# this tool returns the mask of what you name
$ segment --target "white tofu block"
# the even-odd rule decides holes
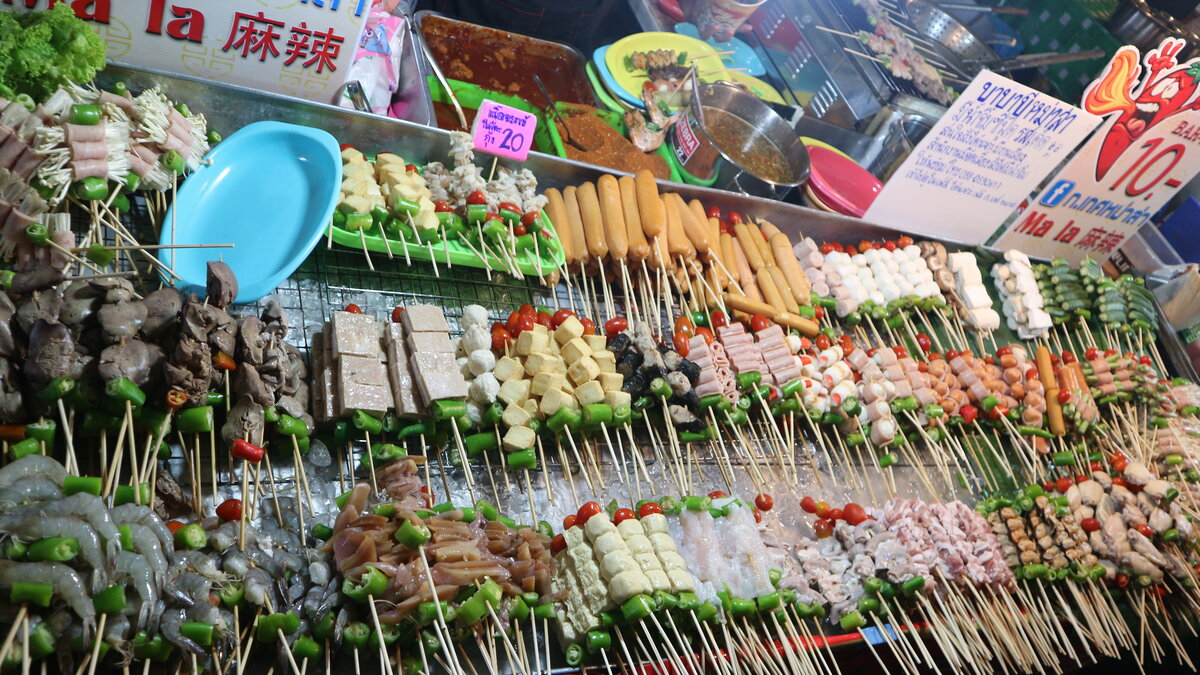
[[[514,427],[526,426],[531,418],[531,416],[522,404],[516,403],[510,403],[505,409],[502,415],[502,419],[507,426]]]
[[[583,338],[587,343],[590,348],[594,351],[601,351],[606,350],[607,342],[607,338],[603,335],[585,335]]]
[[[331,342],[333,353],[339,356],[351,355],[369,357],[378,357],[382,352],[378,335],[378,323],[373,317],[363,314],[338,311],[333,313],[332,321]]]
[[[509,428],[503,437],[502,442],[503,448],[509,452],[514,452],[527,449],[534,447],[536,436],[532,429],[522,426]]]
[[[546,336],[548,340],[550,337],[550,332],[549,328],[542,324],[535,323],[532,329],[533,331]]]
[[[436,353],[455,353],[454,343],[450,340],[448,333],[432,332],[420,332],[418,333],[409,333],[407,337],[407,344],[411,353],[421,353],[425,352]]]
[[[592,357],[596,362],[600,369],[601,373],[615,373],[615,367],[616,357],[613,353],[606,350],[593,351]]]
[[[541,398],[539,406],[539,410],[544,416],[548,417],[554,414],[570,401],[574,401],[574,397],[559,389],[550,389]]]
[[[974,309],[988,307],[992,306],[991,299],[987,292],[986,288],[981,284],[975,284],[961,289],[961,299],[968,309]]]
[[[562,345],[573,339],[581,337],[584,332],[584,327],[577,317],[570,316],[555,329],[555,338],[558,344]]]
[[[605,393],[604,402],[615,408],[620,405],[631,405],[631,394],[627,392],[617,390],[615,391],[609,391]]]
[[[497,398],[506,404],[517,403],[519,404],[528,398],[530,381],[519,379],[510,379],[501,385]]]
[[[406,331],[410,333],[423,332],[436,332],[449,333],[449,326],[441,308],[433,305],[414,305],[408,307],[401,313],[402,323]]]
[[[556,373],[539,373],[533,378],[530,390],[531,396],[543,396],[548,391],[552,389],[560,389],[564,379],[563,375]]]
[[[493,373],[497,380],[504,382],[516,379],[522,379],[524,376],[524,368],[519,361],[511,357],[506,356],[499,359],[496,364]]]
[[[535,376],[540,373],[549,372],[560,357],[541,352],[528,355],[524,363],[524,367],[526,376]]]
[[[605,393],[602,387],[598,381],[592,380],[576,388],[575,393],[575,397],[580,405],[589,405],[603,402],[605,399]]]
[[[393,398],[390,388],[386,368],[378,358],[345,355],[340,358],[336,375],[342,416],[349,415],[356,409],[377,414],[383,414],[393,407]]]
[[[568,368],[567,374],[570,379],[577,387],[585,383],[596,379],[600,373],[599,368],[595,361],[589,356],[583,356]]]
[[[585,356],[590,356],[593,350],[582,338],[575,338],[562,345],[562,355],[568,364],[573,364],[581,358]]]
[[[600,372],[597,378],[606,392],[617,391],[621,390],[623,384],[624,378],[622,374],[613,372]]]
[[[410,365],[417,388],[421,393],[426,406],[436,400],[465,398],[468,393],[468,385],[458,370],[452,354],[438,353],[421,353],[410,356]]]
[[[526,356],[538,352],[544,352],[547,347],[549,339],[547,335],[530,330],[527,330],[520,333],[516,343],[516,350],[519,355]]]
[[[538,402],[531,397],[524,401],[523,406],[530,416],[532,418],[537,417],[539,413]]]

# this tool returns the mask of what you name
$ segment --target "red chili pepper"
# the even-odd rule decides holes
[[[180,529],[184,527],[184,523],[180,521],[176,520],[169,520],[165,524],[169,531],[173,534]]]
[[[263,449],[251,444],[243,439],[235,439],[231,451],[233,457],[253,463],[257,463],[261,461],[265,453]]]
[[[166,403],[169,408],[177,409],[183,406],[188,401],[188,395],[183,391],[176,389],[170,389],[166,395]]]
[[[218,351],[213,357],[213,365],[218,368],[229,371],[233,371],[237,369],[237,364],[231,356],[222,351]]]

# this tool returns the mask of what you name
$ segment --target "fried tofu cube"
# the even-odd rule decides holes
[[[523,405],[522,403],[510,403],[505,409],[502,415],[502,419],[507,426],[512,427],[526,426],[531,418],[530,415]]]
[[[583,356],[568,368],[567,374],[571,381],[577,386],[596,379],[600,373],[599,368],[595,361],[589,356]]]
[[[528,449],[534,446],[536,440],[536,436],[532,429],[522,426],[517,427],[510,427],[503,437],[502,444],[505,450],[509,452],[513,452]]]
[[[540,373],[549,372],[558,357],[539,352],[531,354],[525,359],[524,369],[527,376],[535,376]]]
[[[510,379],[502,384],[499,392],[497,398],[507,404],[516,403],[520,404],[528,398],[530,384],[528,380],[518,379]]]
[[[561,385],[561,389],[567,393],[573,396],[574,394],[575,387],[569,379],[563,374],[563,379]]]
[[[605,399],[605,393],[602,387],[598,381],[593,380],[577,387],[575,391],[575,397],[580,405],[589,405],[603,402]]]
[[[630,393],[618,390],[614,390],[605,392],[605,403],[615,408],[620,405],[631,405],[632,398]]]
[[[524,401],[523,406],[530,416],[532,418],[538,416],[538,402],[531,397]]]
[[[562,345],[562,356],[568,364],[573,364],[583,357],[592,355],[593,349],[581,338],[575,338]]]
[[[554,355],[559,355],[561,352],[561,348],[557,340],[551,339],[548,343],[547,353]]]
[[[544,372],[549,372],[561,374],[565,376],[567,371],[567,365],[564,359],[560,356],[555,355],[549,360]]]
[[[506,382],[510,380],[518,380],[524,378],[524,368],[519,361],[511,357],[505,356],[498,360],[493,371],[494,376],[501,382]]]
[[[548,336],[531,330],[527,330],[520,333],[516,343],[516,350],[518,354],[525,356],[536,353],[545,351],[549,340]]]
[[[593,351],[592,357],[598,365],[601,373],[616,373],[615,367],[616,358],[613,353],[606,350]]]
[[[624,380],[623,374],[617,373],[610,373],[600,372],[597,378],[606,392],[621,390]]]
[[[546,325],[540,324],[535,323],[532,330],[546,336],[549,340],[550,334],[550,330]]]
[[[405,330],[410,333],[421,332],[438,332],[449,333],[449,326],[441,308],[433,305],[413,305],[405,308],[401,316]]]
[[[574,401],[574,397],[559,389],[550,389],[542,396],[539,408],[540,412],[547,417],[551,416],[564,406]]]
[[[601,351],[606,350],[607,342],[607,338],[603,335],[585,335],[583,338],[587,343],[590,348],[594,351]]]
[[[563,376],[557,373],[541,372],[534,376],[531,386],[530,394],[534,396],[544,396],[546,392],[552,389],[560,389],[564,380]]]
[[[584,332],[584,327],[577,317],[570,316],[555,329],[555,339],[560,345],[564,345],[571,340],[582,336]]]

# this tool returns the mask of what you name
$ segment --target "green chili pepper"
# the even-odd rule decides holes
[[[509,468],[515,470],[536,469],[537,465],[537,457],[533,448],[512,452],[507,456],[507,460]]]
[[[482,432],[463,437],[464,446],[469,457],[474,457],[482,452],[496,450],[500,447],[500,442],[495,432]]]
[[[219,596],[222,603],[227,607],[231,608],[239,604],[245,596],[244,585],[240,582],[234,581],[228,583],[220,589]]]
[[[118,613],[125,609],[127,602],[123,586],[115,585],[105,589],[93,597],[93,604],[97,613],[101,614],[112,613]]]
[[[135,406],[143,406],[146,400],[146,395],[135,383],[124,377],[112,379],[105,386],[106,395],[110,398],[119,401],[127,401],[131,403]]]
[[[781,607],[781,597],[779,592],[775,591],[758,597],[755,601],[758,611],[763,613],[775,611]]]
[[[892,451],[879,456],[879,465],[883,468],[887,468],[895,464],[898,460],[898,455]]]
[[[308,430],[304,421],[286,414],[281,414],[276,424],[275,429],[278,434],[285,436],[308,436]]]
[[[711,508],[712,500],[709,496],[688,496],[683,499],[683,504],[686,509],[692,511],[704,511]]]
[[[842,629],[848,631],[859,629],[866,626],[866,621],[858,611],[851,611],[844,614],[839,620],[839,624]]]
[[[87,177],[74,183],[72,187],[72,191],[76,198],[82,201],[102,201],[107,200],[109,193],[109,189],[107,181],[101,177]]]
[[[1069,451],[1061,451],[1053,453],[1053,462],[1055,466],[1072,466],[1075,462],[1075,457],[1073,453]]]
[[[714,622],[719,615],[719,611],[716,606],[709,602],[702,602],[695,611],[695,616],[698,621],[705,622]]]
[[[632,597],[623,603],[621,607],[621,612],[623,617],[626,622],[633,622],[644,618],[650,614],[653,610],[653,603],[650,597],[643,594],[637,594]]]
[[[183,173],[186,167],[186,163],[181,154],[173,150],[169,150],[160,157],[160,161],[163,167],[169,172],[177,174]]]
[[[342,634],[343,642],[349,646],[352,650],[358,650],[365,646],[371,631],[370,627],[366,624],[362,622],[354,622],[347,625],[343,630]]]
[[[466,407],[465,402],[453,400],[438,400],[431,403],[431,413],[433,418],[438,421],[445,420],[452,418],[461,417],[466,415]]]
[[[100,105],[96,104],[73,104],[70,110],[70,123],[77,125],[95,126],[99,124],[102,118],[102,110]]]
[[[368,566],[357,583],[348,579],[344,580],[342,588],[343,595],[360,604],[366,602],[369,597],[380,596],[386,590],[388,583],[388,577],[376,568]]]
[[[560,409],[546,421],[546,426],[554,432],[560,432],[566,427],[575,427],[581,422],[581,414],[565,406]]]
[[[565,658],[567,665],[574,667],[579,666],[584,659],[585,651],[584,647],[577,643],[572,643],[567,646],[565,653]]]
[[[9,538],[3,545],[2,554],[5,559],[14,560],[24,559],[28,552],[28,545],[15,538]]]
[[[582,407],[582,420],[584,425],[590,427],[598,427],[598,426],[611,423],[613,416],[613,411],[612,406],[600,403],[601,404],[590,404]]]
[[[762,381],[762,373],[757,371],[747,371],[736,375],[735,380],[736,386],[740,389],[744,390],[753,387],[757,387]]]
[[[922,593],[925,587],[925,580],[923,576],[915,576],[901,583],[901,593],[906,597],[911,598]]]
[[[115,488],[113,497],[114,499],[114,506],[118,506],[135,502],[143,505],[147,505],[151,504],[149,483],[139,483],[137,493],[132,485],[120,485]]]
[[[186,525],[175,532],[174,540],[177,547],[183,549],[198,549],[203,547],[207,542],[207,534],[201,525],[193,523]]]
[[[405,546],[415,551],[426,542],[430,539],[430,531],[425,525],[414,525],[410,520],[405,520],[397,530],[394,535],[395,540]]]
[[[46,583],[37,583],[14,581],[10,593],[10,601],[15,605],[30,603],[45,608],[49,607],[53,596],[54,588],[52,584]]]
[[[75,538],[65,537],[51,537],[34,542],[28,546],[27,557],[32,562],[46,561],[51,562],[66,562],[74,559],[79,554],[79,543]]]
[[[119,525],[118,528],[121,548],[126,551],[134,551],[134,547],[132,537],[132,528],[128,525]]]
[[[382,420],[362,410],[357,409],[353,412],[352,419],[353,426],[357,429],[369,433],[380,433],[382,430]]]
[[[96,496],[100,495],[102,488],[102,482],[100,477],[66,475],[63,479],[62,490],[64,495],[68,495],[83,492]]]
[[[590,654],[594,654],[611,648],[612,644],[612,639],[609,633],[602,631],[594,631],[587,631],[585,638],[586,646],[586,651]]]
[[[39,397],[43,402],[52,403],[69,395],[74,389],[76,385],[75,380],[69,377],[62,376],[53,378],[50,383],[39,392]]]

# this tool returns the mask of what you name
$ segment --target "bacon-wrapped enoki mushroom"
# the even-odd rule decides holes
[[[68,190],[74,185],[82,199],[103,199],[108,195],[107,181],[124,182],[129,166],[126,150],[130,132],[128,120],[119,109],[113,108],[118,114],[112,115],[97,103],[88,102],[93,98],[87,90],[76,88],[58,90],[44,106],[53,121],[38,129],[34,142],[34,149],[46,158],[36,172],[36,179],[49,191],[51,204],[57,204],[66,198]]]

